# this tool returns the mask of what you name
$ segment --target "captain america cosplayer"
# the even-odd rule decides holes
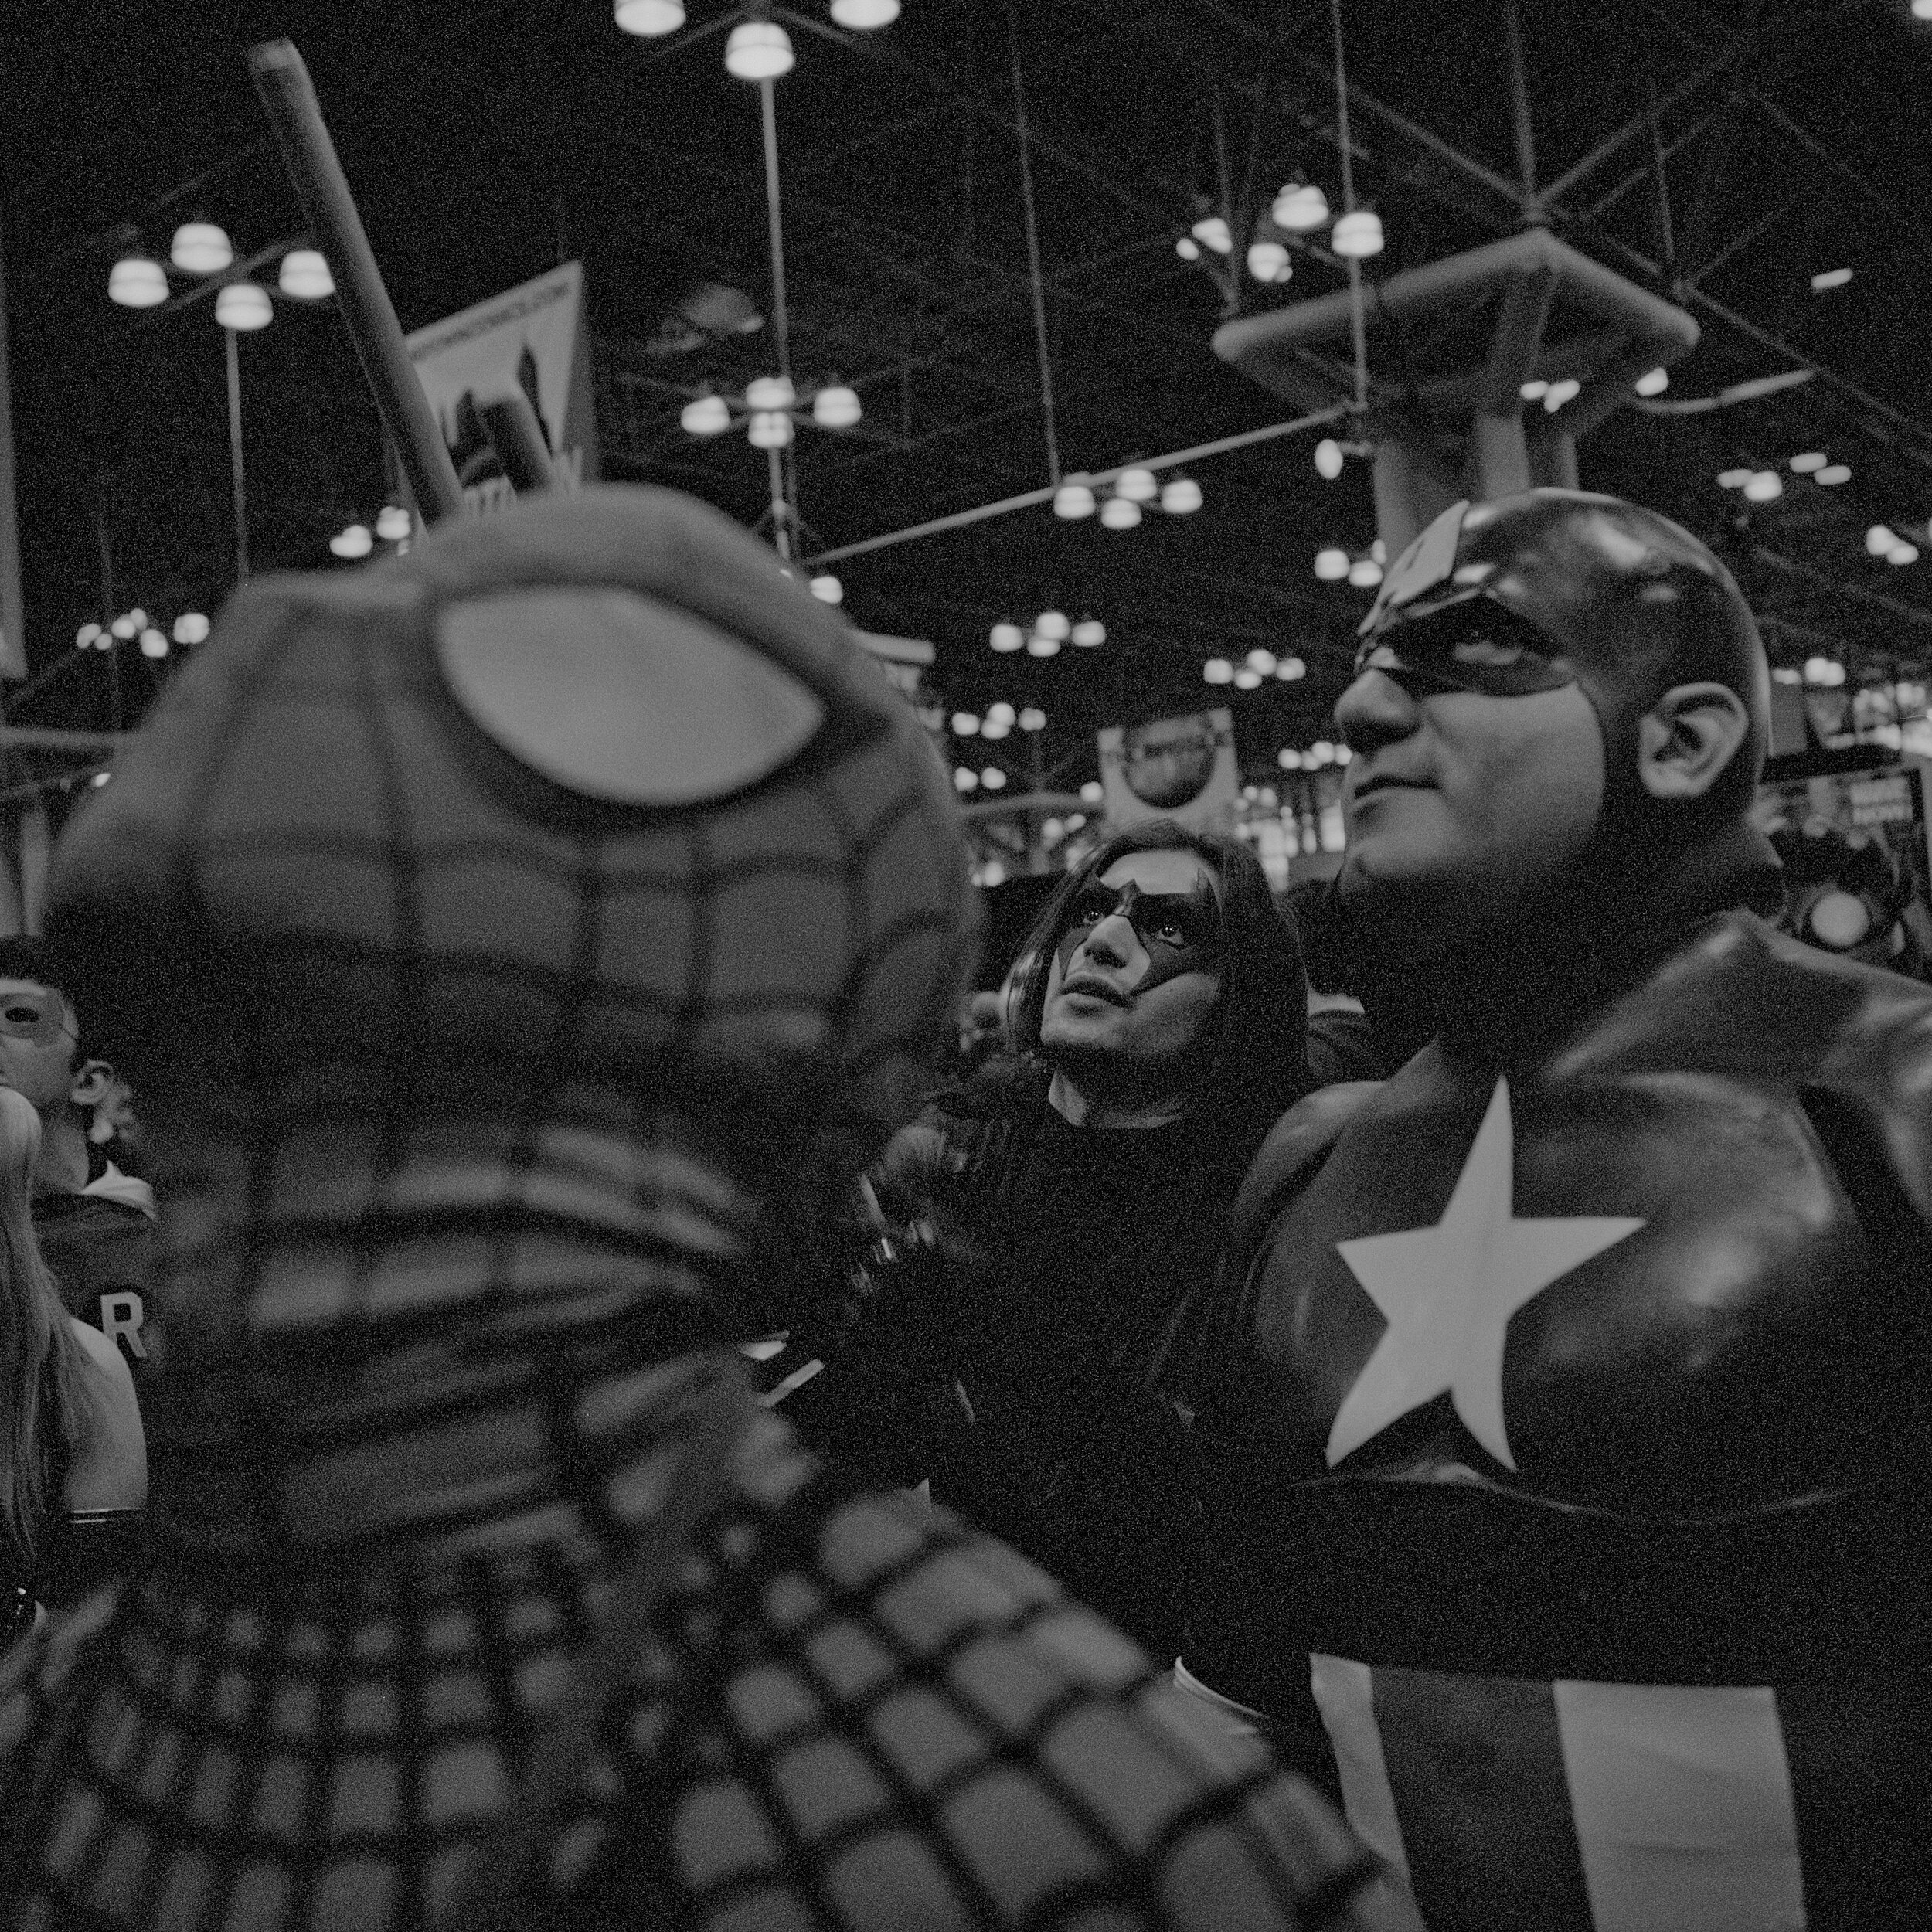
[[[1373,609],[1338,720],[1351,749],[1340,903],[1363,943],[1406,963],[1436,1036],[1386,1085],[1314,1095],[1278,1126],[1243,1186],[1216,1395],[1202,1426],[1215,1461],[1215,1523],[1195,1588],[1182,1683],[1262,1719],[1338,1788],[1357,1831],[1407,1879],[1431,1932],[1830,1932],[1923,1923],[1932,1868],[1932,1596],[1924,1563],[1932,1375],[1932,992],[1903,977],[1823,954],[1770,928],[1781,890],[1773,853],[1747,821],[1767,736],[1767,669],[1749,608],[1717,559],[1665,519],[1607,497],[1548,489],[1444,514],[1403,555]]]

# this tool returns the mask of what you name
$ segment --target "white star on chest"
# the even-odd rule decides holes
[[[1338,1252],[1389,1325],[1335,1414],[1326,1450],[1331,1467],[1399,1419],[1446,1391],[1465,1427],[1498,1462],[1515,1468],[1503,1418],[1502,1376],[1507,1325],[1513,1315],[1545,1287],[1645,1224],[1639,1219],[1607,1216],[1519,1220],[1512,1216],[1513,1151],[1510,1103],[1506,1081],[1500,1079],[1440,1220],[1432,1226],[1338,1242]]]

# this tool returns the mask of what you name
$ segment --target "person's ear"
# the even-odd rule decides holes
[[[87,1110],[97,1106],[107,1097],[117,1077],[111,1063],[98,1059],[88,1059],[76,1071],[70,1087],[69,1100],[76,1106]]]
[[[1638,775],[1647,793],[1662,801],[1690,801],[1705,795],[1726,770],[1749,735],[1750,716],[1743,700],[1727,687],[1711,681],[1674,686],[1638,722]]]

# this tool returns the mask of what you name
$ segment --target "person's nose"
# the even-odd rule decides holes
[[[1083,944],[1090,958],[1097,964],[1115,967],[1124,967],[1131,961],[1138,944],[1138,936],[1131,921],[1123,914],[1117,912],[1102,918],[1088,933]]]
[[[1338,731],[1352,752],[1361,755],[1410,736],[1419,725],[1422,714],[1417,702],[1402,685],[1383,671],[1372,667],[1360,672],[1336,703],[1335,716]]]

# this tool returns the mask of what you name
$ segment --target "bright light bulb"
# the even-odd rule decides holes
[[[1789,466],[1794,472],[1802,474],[1811,474],[1827,467],[1828,458],[1823,452],[1813,451],[1800,454],[1789,459]]]
[[[969,737],[978,734],[981,721],[976,714],[963,711],[953,713],[950,721],[951,731],[956,736]]]
[[[1547,393],[1549,385],[1547,381],[1542,379],[1533,379],[1521,384],[1519,394],[1526,401],[1538,401]]]
[[[1338,743],[1334,747],[1333,756],[1334,762],[1339,766],[1345,766],[1351,762],[1353,754],[1350,747],[1345,743]]]
[[[1742,493],[1747,500],[1754,502],[1770,502],[1781,497],[1784,488],[1781,478],[1774,471],[1756,471],[1743,486]]]
[[[1197,511],[1202,507],[1202,498],[1199,485],[1191,478],[1179,477],[1170,480],[1161,490],[1159,502],[1163,511],[1172,515],[1185,515]]]
[[[1016,714],[1013,705],[1004,700],[996,702],[988,708],[985,721],[989,724],[998,724],[1011,726],[1015,722]]]
[[[1201,252],[1199,245],[1190,236],[1182,236],[1175,241],[1175,253],[1183,261],[1193,262],[1199,259]]]
[[[781,77],[794,66],[794,54],[787,34],[782,26],[769,20],[744,20],[733,29],[727,43],[724,61],[728,73],[741,80],[757,81]]]
[[[1334,761],[1335,747],[1329,742],[1318,740],[1310,747],[1308,754],[1311,760],[1318,766]]]
[[[1286,282],[1292,277],[1292,264],[1288,249],[1279,241],[1266,240],[1251,243],[1246,253],[1246,264],[1251,277],[1266,284]]]
[[[1133,468],[1123,471],[1114,484],[1114,494],[1117,498],[1136,503],[1145,503],[1155,500],[1159,495],[1160,485],[1154,471],[1145,468]]]
[[[1339,443],[1333,438],[1324,438],[1316,444],[1313,455],[1313,461],[1318,472],[1325,479],[1335,480],[1341,475],[1344,465],[1344,456]]]
[[[1553,414],[1580,393],[1581,384],[1576,379],[1565,378],[1550,384],[1542,400],[1544,410]]]
[[[783,376],[768,376],[753,379],[747,386],[745,398],[747,407],[755,411],[773,411],[790,410],[797,402],[796,389],[789,378]]]
[[[1002,769],[996,766],[989,766],[981,771],[980,777],[982,785],[988,790],[998,790],[1004,787],[1007,781],[1007,775]]]
[[[1097,804],[1103,801],[1104,796],[1104,787],[1100,781],[1087,781],[1080,787],[1079,794],[1083,802],[1090,804]]]
[[[681,0],[615,0],[614,12],[615,23],[621,30],[640,36],[655,37],[675,32],[685,25],[686,11]]]
[[[116,617],[108,628],[112,638],[124,641],[134,638],[142,625],[142,621],[137,618],[134,614],[131,613]]]
[[[954,778],[955,787],[961,794],[968,793],[976,789],[979,783],[978,773],[967,768],[955,768]]]
[[[814,422],[821,427],[832,430],[849,428],[859,422],[862,417],[862,407],[857,393],[848,386],[836,385],[819,390],[814,400],[811,411]]]
[[[901,11],[900,0],[832,0],[829,12],[835,23],[853,31],[872,31],[887,26],[897,19]]]
[[[128,622],[134,628],[123,634],[131,637],[148,624],[148,615],[141,607],[135,607],[126,614]]]
[[[1072,627],[1070,620],[1062,611],[1050,608],[1040,612],[1033,622],[1032,629],[1035,636],[1057,642],[1064,641],[1070,636]]]
[[[793,427],[790,416],[781,410],[763,410],[753,413],[747,425],[747,438],[753,447],[770,450],[784,448],[793,440]]]
[[[1338,548],[1330,547],[1318,551],[1314,561],[1314,573],[1319,580],[1325,581],[1339,581],[1348,576],[1351,562],[1346,552]]]
[[[1277,753],[1277,763],[1281,768],[1290,770],[1300,769],[1303,762],[1299,750],[1291,747],[1282,747]]]
[[[1019,730],[1032,733],[1043,730],[1046,723],[1046,713],[1038,707],[1028,706],[1019,712],[1017,721]]]
[[[1245,691],[1257,688],[1262,681],[1260,673],[1244,667],[1236,670],[1233,681],[1236,689]]]
[[[338,557],[355,559],[368,556],[373,548],[373,539],[367,526],[353,523],[329,539],[329,549]]]
[[[1123,530],[1135,527],[1141,521],[1142,513],[1138,503],[1116,495],[1109,497],[1100,507],[1100,520],[1104,526],[1111,529]]]
[[[1062,647],[1060,639],[1035,633],[1027,639],[1026,648],[1028,654],[1040,658],[1047,658],[1058,654]]]
[[[1225,685],[1233,682],[1235,676],[1235,668],[1229,659],[1214,658],[1206,661],[1202,668],[1203,680],[1210,685]]]
[[[215,318],[221,325],[237,331],[253,331],[266,326],[273,320],[273,304],[266,291],[253,282],[243,281],[225,285],[216,296]]]
[[[1285,184],[1276,197],[1271,209],[1271,218],[1278,226],[1291,232],[1304,233],[1324,226],[1329,218],[1329,207],[1323,189],[1317,184]]]
[[[1095,499],[1091,488],[1084,482],[1070,481],[1061,484],[1056,490],[1053,500],[1053,514],[1064,520],[1076,520],[1093,514],[1095,508]]]
[[[1335,253],[1345,258],[1365,259],[1382,253],[1386,243],[1380,216],[1373,211],[1359,209],[1344,215],[1335,223],[1330,241]]]
[[[685,433],[702,437],[721,434],[730,427],[730,410],[723,396],[711,394],[696,398],[685,405],[680,413],[680,427]]]
[[[111,272],[108,291],[110,299],[120,305],[138,308],[153,306],[167,301],[170,291],[165,270],[157,261],[135,252],[118,259]]]
[[[1914,19],[1923,21],[1932,20],[1932,0],[1911,0],[1910,12]]]
[[[1886,553],[1886,561],[1893,565],[1900,566],[1908,565],[1917,560],[1920,553],[1916,546],[1908,541],[1900,540]]]
[[[1841,463],[1829,465],[1814,473],[1813,481],[1820,485],[1828,487],[1841,485],[1850,480],[1852,472],[1849,465]]]
[[[1814,274],[1810,279],[1810,286],[1815,294],[1823,293],[1849,284],[1853,278],[1853,270],[1849,267],[1839,267]]]
[[[1022,648],[1026,641],[1025,634],[1019,625],[1003,621],[993,625],[989,634],[989,645],[996,651],[1005,653],[1016,651]]]
[[[1247,652],[1246,665],[1264,677],[1274,675],[1277,667],[1279,660],[1275,654],[1264,648],[1257,648]]]
[[[383,541],[394,543],[407,537],[411,534],[412,522],[410,512],[401,505],[385,505],[379,513],[374,526],[376,536]]]
[[[193,645],[205,641],[209,633],[210,625],[209,618],[201,612],[185,612],[177,617],[172,627],[174,641],[182,645]]]
[[[1203,246],[1223,256],[1231,253],[1233,245],[1233,236],[1228,223],[1219,215],[1210,215],[1195,222],[1191,227],[1191,235]]]
[[[1106,641],[1107,634],[1104,624],[1097,619],[1085,618],[1074,626],[1070,634],[1072,641],[1075,645],[1085,648],[1097,648]]]
[[[1286,681],[1298,680],[1306,675],[1307,666],[1304,661],[1298,656],[1291,656],[1281,662],[1275,673],[1278,679]]]
[[[80,627],[76,637],[76,648],[83,650],[90,648],[103,634],[103,627],[95,622],[88,622]]]
[[[844,594],[842,581],[834,574],[825,573],[813,577],[809,581],[809,588],[813,597],[822,603],[835,606],[842,604]]]
[[[1369,556],[1379,565],[1386,566],[1388,561],[1387,546],[1384,539],[1378,536],[1369,544]]]
[[[162,660],[168,655],[170,648],[169,640],[162,631],[151,627],[141,631],[139,641],[141,655],[151,660]]]
[[[181,225],[175,231],[170,247],[170,258],[175,267],[189,274],[205,275],[218,273],[230,266],[235,257],[230,239],[219,226],[207,220],[192,220]]]
[[[1636,395],[1646,398],[1659,395],[1668,389],[1669,383],[1668,372],[1662,366],[1651,369],[1638,379],[1633,386]]]
[[[321,300],[335,293],[335,283],[325,257],[318,250],[292,249],[282,259],[278,274],[278,285],[284,294],[298,300],[312,301]]]
[[[1009,724],[995,721],[989,718],[981,726],[981,735],[986,740],[998,741],[1009,735],[1012,727]]]
[[[1372,588],[1379,584],[1383,577],[1383,566],[1371,556],[1355,560],[1351,566],[1348,576],[1349,583],[1357,588]]]
[[[1868,529],[1866,537],[1866,546],[1868,553],[1874,556],[1883,556],[1901,539],[1889,527],[1883,525],[1875,525]]]
[[[1747,468],[1733,468],[1719,473],[1716,479],[1719,487],[1727,489],[1740,488],[1750,480],[1755,471]]]

